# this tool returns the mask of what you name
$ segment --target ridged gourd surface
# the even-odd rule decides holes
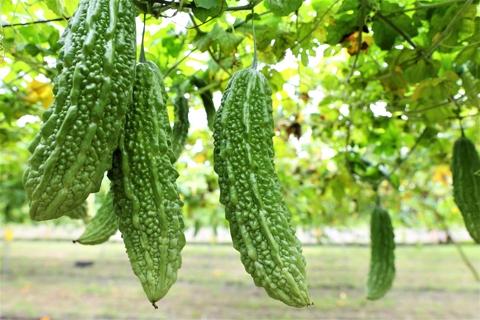
[[[62,46],[58,62],[58,75],[54,82],[55,100],[36,140],[33,145],[34,149],[24,176],[25,187],[30,203],[30,214],[33,220],[44,220],[57,218],[81,205],[90,193],[98,191],[105,171],[110,168],[113,150],[117,147],[120,130],[124,124],[126,109],[130,103],[135,62],[135,8],[130,0],[81,0],[61,39]]]
[[[370,266],[367,285],[367,298],[371,300],[376,300],[382,298],[388,292],[392,285],[395,277],[395,256],[394,251],[395,249],[394,234],[392,223],[388,212],[384,209],[377,205],[374,210],[371,217],[370,228],[371,247]]]
[[[178,270],[181,266],[181,251],[185,244],[185,238],[183,233],[184,225],[181,210],[181,203],[176,185],[178,174],[172,165],[171,130],[162,90],[162,80],[159,70],[153,63],[138,63],[136,70],[136,78],[134,84],[133,103],[127,114],[125,127],[118,150],[114,153],[113,166],[109,173],[114,197],[114,210],[119,219],[119,227],[133,271],[139,279],[149,300],[154,304],[165,295],[176,280]]]
[[[460,210],[467,230],[476,243],[480,243],[480,161],[479,156],[474,144],[467,137],[462,137],[456,140],[454,145],[452,167],[452,171],[454,194],[455,202]]]
[[[113,195],[109,192],[102,201],[101,205],[94,217],[90,220],[81,236],[80,235],[79,239],[74,241],[84,245],[95,245],[103,243],[107,241],[111,236],[115,234],[118,229],[118,218],[115,214],[113,210]]]
[[[264,288],[271,297],[282,301],[290,306],[303,307],[311,304],[307,288],[305,268],[306,264],[300,244],[290,223],[291,215],[283,199],[280,184],[275,171],[273,143],[273,127],[271,90],[264,75],[251,68],[235,73],[229,83],[222,99],[222,103],[216,118],[214,128],[215,148],[214,152],[215,170],[218,174],[221,193],[220,201],[224,204],[234,247],[241,253],[241,260],[246,270],[252,277],[256,285]]]

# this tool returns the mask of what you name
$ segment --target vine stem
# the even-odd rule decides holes
[[[230,76],[232,75],[230,71],[221,64],[222,59],[215,56],[213,50],[212,52],[211,48],[208,48],[207,51],[215,63],[225,72]],[[190,12],[189,16],[195,29],[200,35],[202,32],[199,27],[196,23],[193,15]]]
[[[433,43],[433,44],[425,56],[429,57],[433,54],[441,43],[450,36],[450,33],[452,28],[458,21],[463,15],[467,8],[472,4],[473,0],[466,0],[463,5],[451,20],[444,30],[441,32],[440,36],[437,41]]]
[[[450,96],[449,99],[455,106],[456,107],[455,114],[456,117],[459,123],[460,128],[462,137],[465,137],[464,129],[463,124],[463,120],[461,114],[461,106],[458,102],[453,96]]]
[[[468,257],[465,253],[461,245],[455,241],[454,240],[448,227],[443,216],[438,212],[434,209],[434,215],[436,219],[439,223],[444,231],[447,237],[447,242],[453,244],[458,252],[463,262],[470,271],[477,282],[480,282],[480,276],[474,265],[472,263]]]
[[[68,21],[71,17],[61,17],[57,18],[51,19],[32,21],[30,22],[20,23],[2,24],[1,26],[2,28],[15,27],[30,26],[30,25],[47,23],[52,22],[64,21]]]
[[[365,2],[365,0],[361,0],[359,16],[358,17],[358,29],[357,48],[358,52],[356,54],[354,58],[353,64],[349,74],[346,80],[347,83],[349,83],[354,73],[357,66],[358,60],[361,53],[361,49],[363,40],[363,29],[365,25],[365,21],[367,13],[365,12],[366,10],[367,5]]]
[[[140,62],[145,63],[143,62],[147,62],[146,61],[145,55],[144,42],[146,27],[146,13],[144,13],[143,22],[143,27],[142,36],[141,45],[140,58]]]
[[[2,28],[27,26],[35,24],[40,24],[68,20],[72,17],[57,17],[59,18],[47,19],[33,21],[22,23],[12,23],[2,24],[1,27]],[[159,0],[154,0],[153,3],[158,3],[161,5],[172,7],[170,9],[176,8],[180,10],[184,8],[192,9],[197,7],[190,4],[186,4],[181,1],[180,2]],[[223,10],[227,11],[248,11],[252,9],[259,4],[262,0],[255,0],[247,5],[232,7],[228,7]]]
[[[378,18],[384,22],[389,26],[397,33],[401,36],[410,44],[413,49],[417,49],[417,46],[409,36],[401,29],[388,18],[381,13],[382,12],[377,12],[376,15]]]
[[[254,15],[255,15],[254,11],[254,7],[253,6],[251,10],[252,20],[252,34],[253,38],[254,54],[252,66],[252,68],[256,70],[258,64],[257,47],[256,39],[255,26],[254,19],[255,21]]]
[[[392,170],[389,174],[390,177],[403,165],[405,161],[407,161],[410,157],[415,151],[421,142],[424,138],[427,132],[428,128],[427,126],[417,138],[414,144],[410,149],[407,154],[403,157],[402,158],[400,154],[398,158],[397,159],[396,164]]]

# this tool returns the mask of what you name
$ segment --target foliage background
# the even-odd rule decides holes
[[[272,13],[263,2],[255,1],[255,10],[237,10],[249,5],[248,1],[187,0],[156,12],[163,17],[148,16],[145,40],[147,58],[157,63],[163,72],[170,97],[170,110],[177,94],[189,97],[191,128],[187,146],[177,165],[180,172],[179,184],[183,195],[188,226],[223,226],[223,207],[218,204],[218,187],[212,164],[213,145],[202,98],[211,94],[216,108],[220,104],[221,93],[232,73],[251,64],[253,56],[252,17],[254,21],[261,70],[268,78],[274,92],[273,100],[276,125],[275,145],[277,169],[295,224],[311,228],[333,225],[353,225],[367,219],[374,203],[377,186],[384,205],[391,213],[396,224],[417,227],[439,228],[445,219],[449,223],[460,223],[461,219],[451,194],[450,160],[452,145],[463,127],[467,136],[479,146],[480,22],[478,1],[466,0],[419,1],[345,0],[308,0],[295,12]],[[3,222],[29,222],[28,208],[22,186],[22,174],[29,155],[27,147],[41,124],[41,115],[52,102],[52,81],[61,33],[75,8],[77,1],[0,0],[0,77],[0,211]],[[14,25],[49,19],[59,20],[46,23]],[[140,14],[137,26],[140,36],[142,25]]]

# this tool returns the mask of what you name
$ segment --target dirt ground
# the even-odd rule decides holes
[[[183,265],[177,282],[155,311],[146,299],[140,285],[131,270],[122,244],[115,243],[92,247],[86,247],[66,242],[28,241],[19,241],[0,244],[2,263],[2,272],[0,286],[0,319],[244,319],[444,319],[467,320],[480,319],[480,285],[474,282],[472,275],[461,261],[453,246],[413,246],[397,248],[397,277],[393,290],[383,299],[376,302],[365,301],[365,287],[369,251],[368,247],[338,246],[309,246],[304,249],[308,265],[308,276],[311,295],[315,305],[304,309],[291,308],[269,298],[262,289],[254,287],[252,279],[244,272],[237,252],[228,245],[188,245],[183,252]],[[464,246],[466,253],[480,270],[480,246]]]

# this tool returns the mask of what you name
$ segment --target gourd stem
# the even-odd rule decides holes
[[[375,197],[375,202],[376,206],[378,206],[379,207],[381,203],[380,201],[380,197],[378,189],[378,187],[375,187],[376,196]]]
[[[462,137],[465,137],[463,125],[463,119],[461,115],[461,107],[459,103],[453,98],[455,97],[450,97],[450,101],[453,102],[456,108],[454,112],[459,122],[460,130],[461,128],[461,133]]]
[[[254,8],[253,6],[251,11],[252,29],[253,40],[254,50],[254,56],[252,66],[253,70],[257,68],[258,57],[257,59],[257,50],[256,35],[255,31],[254,14]]]
[[[144,46],[144,42],[146,26],[146,13],[144,13],[143,22],[142,40],[141,43],[140,60],[140,62],[146,62]]]

